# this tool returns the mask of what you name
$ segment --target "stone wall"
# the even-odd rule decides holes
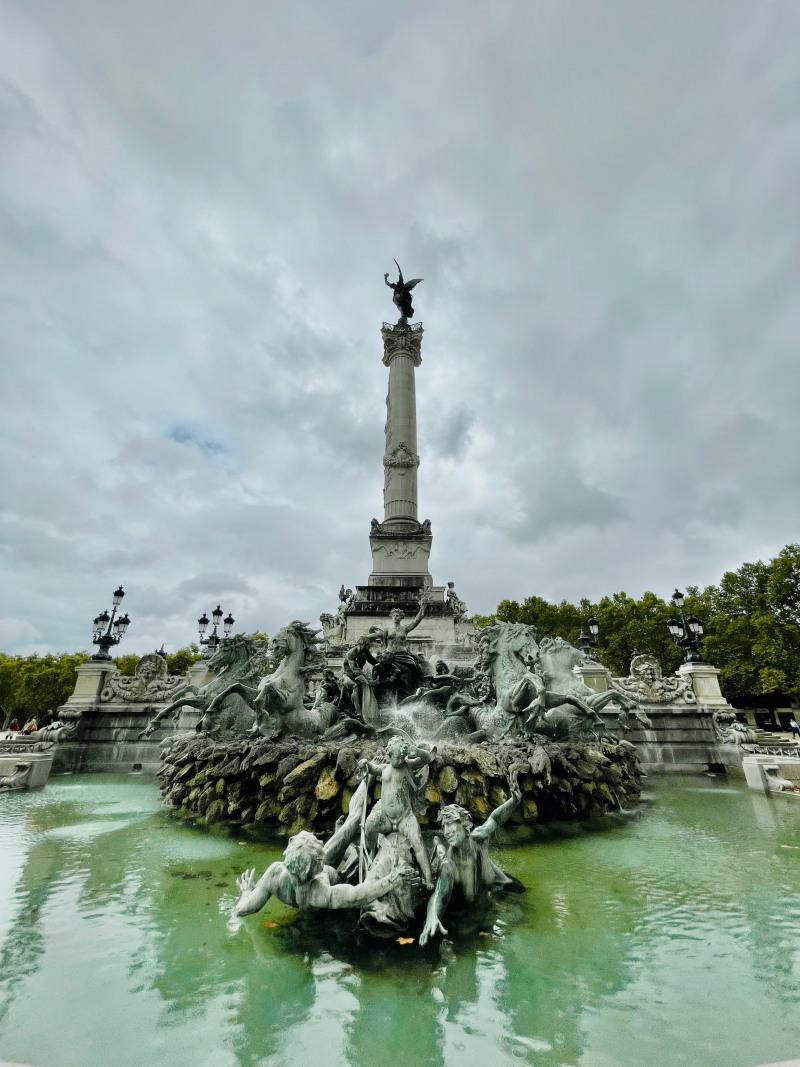
[[[246,825],[272,824],[287,835],[306,828],[328,833],[347,808],[358,781],[354,770],[360,757],[383,763],[383,749],[373,740],[352,745],[310,744],[301,740],[213,743],[202,737],[178,736],[163,742],[159,779],[165,802],[210,824],[216,822]],[[582,818],[630,806],[639,799],[640,770],[634,749],[630,745],[605,743],[594,747],[576,744],[539,746],[526,743],[473,746],[440,745],[432,765],[425,793],[426,811],[419,822],[434,826],[440,805],[456,802],[468,809],[478,823],[508,798],[508,773],[516,769],[524,798],[516,820],[527,822]],[[372,790],[376,799],[381,793],[378,785]]]
[[[143,740],[138,737],[157,708],[104,704],[83,712],[76,740],[63,742],[57,745],[53,773],[72,772],[121,773],[139,771],[149,774],[157,773],[160,763],[159,739]]]

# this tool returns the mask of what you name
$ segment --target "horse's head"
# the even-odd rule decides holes
[[[511,653],[523,663],[530,657],[534,657],[538,654],[537,634],[533,627],[523,622],[497,622],[483,629],[479,638],[481,650],[481,662],[484,667],[491,667],[503,653]]]
[[[309,624],[296,620],[282,628],[275,636],[271,644],[271,650],[283,658],[294,656],[298,657],[306,668],[313,668],[324,665],[325,659],[318,636],[319,631],[312,630]]]
[[[217,672],[227,667],[248,661],[264,643],[243,634],[238,634],[222,640],[209,658],[207,667],[213,672]]]
[[[560,637],[545,637],[539,644],[540,655],[542,666],[545,672],[552,675],[571,675],[573,667],[586,662],[586,654]]]

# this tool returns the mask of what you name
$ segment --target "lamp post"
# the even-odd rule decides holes
[[[586,623],[589,630],[589,636],[582,629],[576,643],[577,647],[587,656],[594,658],[593,652],[597,645],[599,632],[599,624],[597,620],[594,616],[590,616]]]
[[[223,610],[218,604],[211,614],[213,619],[212,630],[208,637],[204,636],[210,620],[205,613],[198,619],[199,637],[199,645],[207,647],[204,654],[207,658],[215,652],[222,639],[229,637],[235,620],[230,613],[223,619]],[[223,625],[223,638],[219,637],[218,632],[219,625]]]
[[[120,642],[130,623],[127,613],[123,615],[117,615],[118,609],[125,594],[121,585],[113,592],[113,606],[110,615],[106,609],[93,620],[92,642],[98,646],[98,650],[92,657],[93,661],[110,661],[109,649]]]
[[[701,663],[705,662],[700,654],[700,648],[704,631],[703,623],[694,615],[686,617],[683,610],[685,602],[684,594],[676,588],[671,599],[674,608],[678,611],[679,619],[670,616],[667,624],[671,635],[678,646],[684,650],[684,663]]]

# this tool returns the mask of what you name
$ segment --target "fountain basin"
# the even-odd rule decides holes
[[[40,788],[46,784],[52,767],[55,746],[54,742],[31,741],[24,738],[16,738],[0,742],[0,792],[4,792]]]

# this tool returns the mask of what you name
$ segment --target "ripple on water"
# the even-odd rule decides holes
[[[323,1062],[358,1067],[375,1062],[376,1034],[382,1035],[396,1065],[534,1064],[743,1066],[789,1057],[800,1045],[800,805],[754,805],[745,790],[675,780],[649,784],[652,799],[634,820],[543,832],[540,843],[515,845],[510,834],[500,862],[529,887],[524,895],[499,897],[476,922],[448,921],[449,939],[421,951],[417,945],[359,948],[324,922],[296,921],[291,910],[271,901],[261,915],[231,922],[235,876],[247,867],[261,869],[280,853],[280,844],[244,842],[181,825],[162,812],[152,782],[78,777],[7,805],[0,823],[4,862],[13,856],[11,891],[0,899],[0,1046],[10,1059],[53,1067],[106,1067],[113,1046],[115,1067],[154,1062],[185,1067]],[[45,1003],[49,1026],[39,1025]]]

